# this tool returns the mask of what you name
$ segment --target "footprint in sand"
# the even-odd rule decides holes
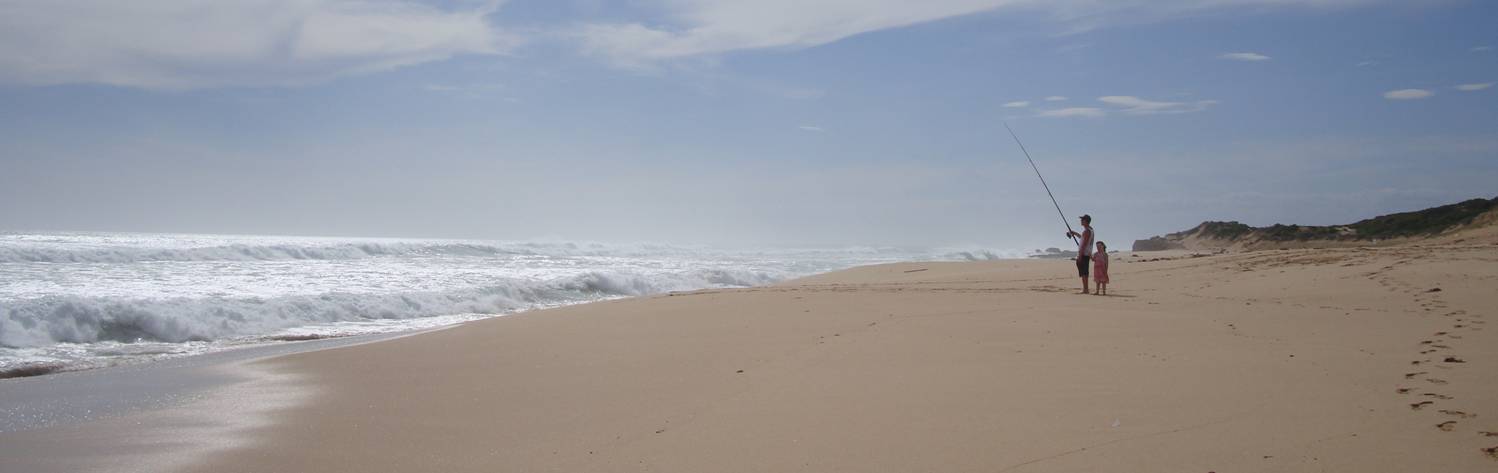
[[[1461,418],[1471,418],[1476,417],[1476,414],[1469,414],[1462,411],[1452,410],[1447,410],[1443,409],[1438,411],[1439,413],[1444,414],[1450,416]]]
[[[1488,431],[1479,431],[1478,434],[1483,436],[1490,437],[1498,437],[1498,432]]]
[[[1398,388],[1397,387],[1396,392],[1400,394],[1407,394],[1411,392],[1414,388]]]
[[[1455,357],[1446,357],[1443,361],[1447,363],[1465,363],[1465,361],[1459,358]]]
[[[1438,429],[1449,432],[1455,429],[1455,425],[1458,423],[1455,421],[1447,421],[1436,425]]]
[[[1415,372],[1413,373],[1407,373],[1403,376],[1407,379],[1413,379],[1416,377],[1420,375],[1427,374],[1427,372]]]
[[[1441,385],[1448,384],[1448,382],[1444,380],[1436,378],[1426,378],[1426,382],[1427,381],[1433,384]]]
[[[1423,401],[1419,402],[1410,404],[1410,408],[1413,410],[1422,410],[1425,406],[1430,405],[1435,403],[1432,401]]]
[[[1430,397],[1443,400],[1455,399],[1451,396],[1442,394],[1434,393],[1424,393],[1423,396]]]
[[[1485,448],[1480,449],[1489,456],[1495,459],[1498,459],[1498,446],[1493,447]]]

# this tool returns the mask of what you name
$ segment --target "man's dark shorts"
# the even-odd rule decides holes
[[[1078,255],[1076,262],[1077,269],[1080,277],[1085,278],[1089,276],[1090,258],[1086,255]]]

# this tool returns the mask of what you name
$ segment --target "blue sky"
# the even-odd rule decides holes
[[[1498,4],[1456,1],[1291,0],[1035,1],[996,0],[744,2],[712,0],[566,1],[226,0],[203,6],[183,0],[22,2],[0,6],[0,229],[140,231],[660,241],[737,245],[982,245],[1011,248],[1061,246],[1064,228],[1002,123],[1020,132],[1069,214],[1092,213],[1104,241],[1126,242],[1211,220],[1327,224],[1498,194]]]

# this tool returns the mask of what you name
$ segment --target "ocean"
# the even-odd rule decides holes
[[[550,241],[507,241],[112,233],[49,232],[45,233],[0,233],[0,373],[85,369],[297,340],[424,329],[529,310],[624,297],[709,288],[747,287],[861,265],[903,261],[968,260],[1023,257],[1022,252],[943,248],[893,248],[889,247],[724,249],[699,246]]]

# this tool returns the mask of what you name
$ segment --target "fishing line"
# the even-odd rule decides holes
[[[1074,232],[1068,220],[1062,211],[1053,194],[1030,155],[1020,140],[1010,127],[1004,121],[1004,125],[1024,154],[1041,182],[1061,218],[1068,229],[1068,236],[1076,243],[1076,237],[1070,235]]]

